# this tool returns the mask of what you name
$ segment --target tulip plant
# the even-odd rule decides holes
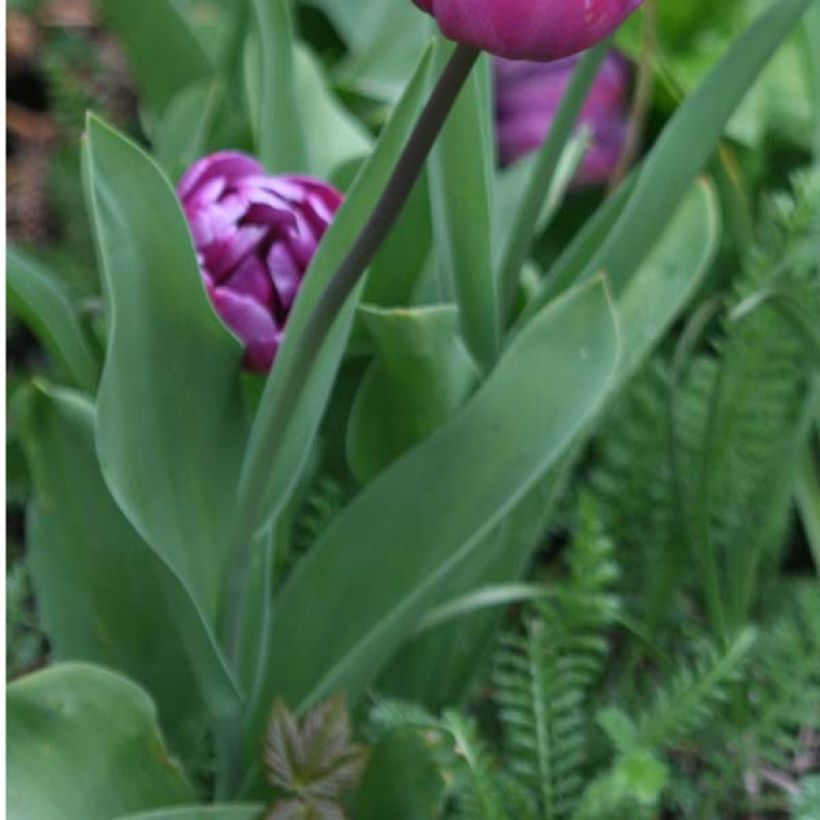
[[[356,739],[374,701],[389,697],[435,710],[463,703],[481,679],[501,622],[497,604],[518,600],[546,526],[597,427],[699,290],[722,243],[715,153],[731,117],[774,53],[797,27],[813,0],[777,0],[738,36],[678,107],[643,157],[625,156],[636,69],[612,41],[615,31],[642,6],[640,0],[390,0],[395,22],[421,32],[412,72],[369,94],[379,103],[357,119],[329,87],[317,63],[299,42],[291,0],[239,0],[221,5],[219,33],[203,40],[172,0],[102,0],[102,13],[122,38],[141,92],[142,145],[91,111],[82,140],[82,180],[104,295],[102,318],[92,332],[40,263],[12,248],[8,262],[11,299],[57,365],[50,378],[39,377],[15,395],[10,416],[22,439],[34,489],[27,522],[28,559],[38,610],[55,663],[10,685],[8,695],[8,809],[11,820],[251,820],[255,818],[430,818],[444,816],[406,776],[426,752],[424,734],[366,750]],[[601,185],[632,158],[634,167],[540,272],[538,239],[575,191]],[[344,37],[374,37],[368,16],[327,0]],[[475,817],[530,817],[511,798],[504,809],[481,809]],[[706,608],[717,629],[734,640],[720,607]],[[459,731],[453,714],[429,731]]]

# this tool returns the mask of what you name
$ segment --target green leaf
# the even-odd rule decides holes
[[[376,347],[376,358],[364,377],[351,411],[347,440],[348,461],[355,476],[363,484],[413,445],[424,439],[446,422],[462,404],[477,383],[479,374],[458,332],[458,310],[449,306],[386,310],[365,306],[359,311]]]
[[[608,39],[585,54],[574,69],[570,83],[562,98],[550,127],[549,133],[540,149],[523,193],[518,200],[500,264],[499,280],[502,304],[502,318],[506,319],[514,302],[522,268],[533,239],[546,194],[550,192],[564,149],[571,137],[573,130],[611,43]]]
[[[357,696],[412,629],[425,610],[437,602],[446,583],[472,559],[486,536],[563,452],[608,391],[617,360],[618,337],[614,318],[602,279],[551,305],[515,342],[481,390],[452,421],[381,474],[337,518],[283,590],[275,616],[264,703],[277,694],[302,708],[341,688]],[[251,715],[252,738],[261,729],[261,714]]]
[[[619,292],[642,262],[676,211],[682,198],[715,149],[730,117],[777,48],[798,22],[812,0],[780,0],[739,38],[694,93],[688,97],[667,124],[661,136],[639,169],[631,192],[618,193],[606,203],[573,246],[571,255],[564,255],[529,306],[525,316],[531,315],[554,295],[579,277],[588,278],[603,270],[612,276],[614,291]]]
[[[172,180],[178,180],[186,169],[207,152],[208,139],[214,118],[224,97],[224,89],[212,80],[206,79],[186,87],[176,94],[168,104],[153,133],[154,152],[158,161]]]
[[[352,816],[359,820],[433,820],[440,816],[440,809],[444,796],[445,783],[431,755],[431,751],[416,732],[407,730],[392,732],[372,749],[369,765],[364,775],[362,784],[355,798]]]
[[[291,8],[291,0],[253,0],[254,16],[258,30],[261,61],[259,66],[261,81],[258,85],[259,99],[252,107],[258,114],[253,120],[259,158],[268,171],[274,173],[307,171],[307,157],[305,147],[305,134],[296,95],[295,74],[295,36]]]
[[[131,0],[100,0],[104,15],[123,43],[144,100],[155,117],[159,117],[173,97],[185,87],[210,75],[212,67],[205,51],[175,3],[170,0],[146,0],[136,3]]]
[[[491,368],[497,357],[500,344],[500,314],[498,289],[493,269],[492,190],[494,158],[494,143],[490,124],[491,90],[489,59],[484,57],[472,73],[453,108],[431,155],[429,175],[435,246],[442,255],[440,262],[446,280],[459,305],[464,338],[474,355],[485,371]],[[439,69],[443,68],[454,47],[439,38],[434,65]]]
[[[123,816],[117,820],[260,820],[265,809],[261,804],[229,804],[224,805],[213,805],[197,807],[182,807],[162,809]]]
[[[796,479],[795,498],[801,520],[811,552],[817,574],[820,575],[820,473],[811,452],[807,452],[801,461]]]
[[[103,473],[113,495],[136,529],[179,578],[210,624],[215,623],[227,560],[226,540],[246,432],[246,417],[240,386],[241,348],[213,312],[202,283],[188,228],[175,192],[157,166],[138,147],[94,117],[89,118],[85,160],[93,220],[111,317],[108,351],[98,396],[96,437]]]
[[[10,820],[107,820],[125,813],[187,802],[193,799],[193,791],[177,763],[169,757],[157,726],[154,706],[148,696],[133,682],[100,668],[78,664],[58,665],[14,682],[7,689],[8,794],[6,807]]]
[[[708,182],[702,180],[691,191],[650,256],[637,272],[616,304],[623,334],[617,375],[609,399],[616,394],[647,356],[700,286],[718,249],[720,233],[716,192]],[[492,642],[492,636],[499,622],[498,613],[474,615],[425,635],[408,644],[388,670],[386,682],[391,692],[405,698],[413,698],[436,706],[462,698]],[[526,570],[531,554],[540,539],[563,480],[563,469],[549,476],[518,505],[499,531],[488,536],[483,561],[475,559],[462,569],[446,592],[447,598],[460,598],[482,588],[519,581]],[[431,668],[439,670],[434,680],[424,671]],[[591,422],[583,433],[587,437],[595,428]]]
[[[293,367],[295,350],[302,344],[306,326],[328,283],[372,212],[373,206],[383,189],[408,138],[423,104],[429,57],[428,52],[422,59],[415,75],[389,123],[382,133],[374,153],[363,167],[344,203],[324,237],[303,281],[272,371],[267,381],[254,422],[243,468],[239,504],[240,510],[250,510],[266,519],[273,517],[287,500],[308,454],[333,386],[353,320],[361,290],[360,286],[341,311],[323,347],[316,364],[305,380],[298,407],[286,429],[277,428],[274,424],[287,372]]]
[[[27,559],[37,599],[39,615],[55,656],[61,660],[80,660],[98,663],[127,674],[147,689],[158,702],[161,721],[178,749],[193,752],[202,739],[199,728],[204,712],[197,671],[208,678],[217,698],[233,703],[236,695],[223,663],[203,624],[196,625],[196,610],[170,571],[136,533],[110,495],[101,475],[94,442],[94,413],[92,404],[77,393],[42,386],[29,392],[20,424],[36,492],[27,520],[28,545]],[[180,629],[185,620],[195,624],[202,661],[190,661]],[[178,611],[186,606],[190,613],[184,621]]]
[[[293,82],[295,86],[295,104],[298,110],[302,143],[299,150],[303,152],[304,169],[323,179],[333,180],[335,174],[349,163],[363,159],[371,153],[373,140],[366,128],[342,106],[329,86],[321,64],[309,49],[297,44],[293,50]],[[250,40],[245,55],[245,92],[252,122],[258,122],[264,102],[263,87],[264,76],[260,69],[262,59],[258,42]],[[281,169],[287,171],[299,170],[295,165]],[[327,138],[330,133],[334,139]]]
[[[339,167],[350,161],[368,156],[372,149],[372,138],[363,125],[344,108],[329,87],[321,65],[314,55],[304,47],[296,50],[296,92],[304,127],[310,172],[324,179],[330,178]]]
[[[359,94],[390,102],[398,99],[429,38],[431,27],[428,18],[405,0],[310,0],[327,14],[348,46],[350,54],[339,70],[340,82]]]
[[[98,358],[87,337],[64,285],[51,271],[24,252],[12,246],[7,249],[6,264],[8,294],[10,307],[34,332],[48,351],[64,368],[79,388],[90,394],[95,393],[100,367]]]
[[[670,223],[649,255],[625,285],[617,300],[623,331],[623,353],[619,365],[618,384],[623,385],[637,370],[683,308],[694,296],[717,255],[721,232],[720,208],[715,188],[708,179],[702,178],[693,186],[677,208]]]
[[[584,275],[589,277],[604,269],[611,276],[615,291],[619,292],[645,257],[676,211],[681,200],[717,145],[729,118],[778,47],[799,21],[812,0],[779,0],[742,35],[694,93],[690,95],[666,126],[662,135],[641,167],[633,194],[614,228],[587,266]]]
[[[414,187],[397,222],[375,257],[368,273],[363,299],[368,304],[385,307],[400,307],[413,303],[413,293],[426,262],[430,256],[432,241],[432,229],[427,175],[423,174]]]

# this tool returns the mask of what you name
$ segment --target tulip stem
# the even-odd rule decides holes
[[[563,96],[547,138],[540,150],[525,191],[518,204],[509,237],[503,252],[499,279],[501,288],[502,318],[506,321],[511,313],[518,288],[520,273],[533,239],[544,199],[550,187],[566,144],[574,128],[602,62],[610,47],[610,40],[606,39],[584,54],[574,70],[570,84]]]
[[[245,478],[238,516],[235,546],[236,564],[227,594],[226,643],[235,668],[239,653],[243,607],[247,589],[253,537],[263,515],[264,491],[269,469],[284,438],[280,433],[290,425],[304,384],[338,315],[398,219],[432,148],[460,92],[480,54],[475,47],[459,44],[440,77],[371,215],[329,283],[307,321],[288,367],[282,375],[282,383],[267,416],[264,458],[255,458]],[[234,739],[226,761],[232,770],[225,774],[229,783],[235,783],[242,766],[238,737]],[[246,703],[246,713],[255,709],[256,703]]]

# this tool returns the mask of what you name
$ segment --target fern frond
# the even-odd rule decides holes
[[[450,735],[453,741],[453,751],[455,762],[454,770],[459,782],[458,794],[459,820],[511,820],[506,810],[495,764],[487,747],[478,735],[474,722],[455,711],[444,712],[441,725]]]
[[[587,496],[580,497],[576,535],[569,552],[569,577],[557,586],[555,601],[534,608],[525,620],[523,633],[503,636],[492,679],[497,691],[495,696],[507,751],[507,764],[514,775],[529,787],[543,816],[549,819],[569,817],[580,792],[587,755],[588,724],[587,699],[600,675],[607,648],[603,632],[612,622],[619,605],[611,590],[618,573],[612,558],[612,544],[605,536],[595,503]]]
[[[650,749],[672,748],[710,721],[729,696],[731,684],[737,681],[746,667],[750,652],[755,642],[755,632],[747,628],[722,652],[708,645],[701,649],[699,658],[692,664],[683,664],[669,682],[657,691],[653,703],[635,719],[635,743],[640,747]]]
[[[479,736],[475,722],[455,711],[447,711],[439,718],[415,704],[392,700],[382,700],[376,704],[370,715],[372,725],[380,732],[411,729],[417,731],[426,744],[448,787],[449,795],[456,808],[456,816],[461,820],[511,820],[518,815],[508,813],[508,801],[525,810],[527,805],[521,789],[513,779],[501,773],[487,745]],[[526,820],[528,814],[521,814],[521,820]]]
[[[683,539],[678,523],[678,513],[671,455],[668,411],[671,377],[670,368],[659,358],[650,363],[632,382],[600,428],[604,433],[596,443],[596,465],[588,477],[587,485],[599,508],[606,531],[617,545],[624,592],[644,624],[653,629],[671,617],[677,594],[691,575]]]
[[[802,733],[820,731],[820,592],[813,587],[800,593],[792,609],[764,633],[752,677],[750,696],[751,709],[743,743],[748,756],[772,767],[790,769],[799,753]]]
[[[332,521],[345,505],[346,497],[345,489],[340,482],[327,476],[322,476],[315,483],[305,498],[295,524],[294,551],[300,554],[307,551],[326,530]]]

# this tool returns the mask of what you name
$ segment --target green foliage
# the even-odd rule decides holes
[[[341,482],[329,476],[320,476],[308,491],[295,520],[291,562],[300,554],[306,553],[321,536],[344,507],[349,493]]]
[[[693,664],[681,663],[666,684],[654,692],[654,702],[639,714],[635,722],[634,744],[652,749],[673,747],[702,728],[727,701],[731,692],[730,685],[738,681],[745,670],[745,663],[754,642],[754,633],[746,630],[721,653],[708,645],[702,648]]]
[[[506,747],[508,768],[527,786],[543,817],[550,819],[570,817],[583,781],[583,768],[588,757],[589,697],[600,676],[607,651],[604,630],[611,626],[618,607],[610,589],[617,574],[612,559],[612,544],[603,534],[595,507],[587,497],[580,502],[575,540],[570,551],[569,577],[556,588],[555,599],[537,607],[525,618],[523,635],[512,633],[503,638],[493,678]]]
[[[379,733],[410,729],[418,731],[448,786],[448,798],[454,803],[453,816],[459,820],[506,820],[507,799],[511,792],[488,745],[480,736],[473,720],[453,710],[447,710],[440,718],[413,704],[395,701],[382,701],[371,711],[371,723]],[[521,804],[520,794],[516,799]]]
[[[8,788],[6,809],[9,817],[18,820],[106,820],[139,811],[191,802],[194,794],[179,763],[170,757],[158,728],[155,708],[149,696],[135,684],[102,668],[83,664],[59,664],[16,681],[7,690]]]
[[[308,711],[299,724],[282,700],[277,700],[274,704],[265,739],[265,759],[268,783],[288,795],[277,801],[267,816],[268,820],[333,820],[343,817],[341,802],[344,794],[356,786],[366,766],[367,750],[351,741],[351,729],[345,697],[338,694]]]
[[[546,183],[559,156],[569,165],[569,118],[559,118],[536,174],[528,165],[496,203],[489,59],[484,57],[459,99],[398,228],[377,255],[368,283],[345,260],[368,257],[393,209],[371,212],[389,180],[413,176],[435,124],[437,104],[410,138],[449,46],[423,51],[432,21],[406,0],[311,0],[311,13],[289,0],[102,1],[103,16],[117,29],[142,93],[139,110],[157,160],[93,116],[82,150],[106,303],[98,295],[85,222],[76,220],[78,178],[55,161],[53,210],[63,231],[53,259],[62,284],[16,253],[10,257],[11,300],[51,355],[57,379],[74,381],[84,395],[38,385],[23,432],[33,487],[24,558],[8,575],[11,672],[39,661],[46,645],[34,628],[24,567],[30,567],[49,653],[112,666],[151,691],[94,667],[60,666],[15,682],[9,691],[13,818],[259,818],[267,773],[268,819],[616,820],[814,811],[820,718],[820,593],[798,582],[808,556],[792,519],[794,479],[818,419],[820,172],[796,177],[792,193],[771,198],[756,232],[740,179],[764,154],[743,155],[716,185],[702,177],[735,109],[812,0],[780,0],[742,34],[666,124],[643,162],[573,240],[550,220],[548,243],[565,249],[540,283],[528,267],[527,298],[506,337],[508,307],[544,212],[585,211],[592,200]],[[267,384],[239,379],[240,348],[209,305],[173,180],[198,155],[227,147],[258,152],[271,169],[345,180],[346,200],[310,265]],[[86,47],[97,31],[54,39],[41,67],[56,122],[75,135],[84,107],[101,102],[104,67]],[[741,18],[693,0],[692,8],[660,10],[662,35],[683,48]],[[435,707],[378,701],[373,756],[356,743],[345,703],[381,686]],[[99,390],[97,340],[86,332],[91,308],[108,349]],[[188,775],[165,752],[153,702]],[[730,133],[751,133],[764,118],[748,110]],[[485,687],[477,673],[493,642],[500,644]],[[498,272],[504,224],[517,226]],[[511,604],[500,641],[494,606]],[[563,112],[581,103],[582,70]],[[96,773],[88,790],[75,786],[89,764]],[[813,521],[809,497],[800,499],[804,522]],[[379,307],[357,313],[362,295]],[[401,204],[400,184],[384,201]]]
[[[6,677],[12,679],[30,670],[43,657],[45,648],[42,631],[37,621],[33,606],[33,596],[28,569],[24,560],[18,560],[6,571]]]
[[[749,252],[745,266],[726,298],[726,309],[718,297],[706,302],[694,313],[672,357],[663,356],[646,368],[612,413],[597,443],[601,459],[588,480],[602,508],[608,531],[625,550],[625,562],[650,626],[675,615],[678,596],[697,573],[713,630],[722,637],[740,629],[758,600],[768,572],[781,560],[797,457],[806,440],[810,352],[796,324],[769,297],[773,289],[790,291],[805,311],[812,311],[819,282],[816,254],[812,256],[813,228],[820,206],[816,175],[797,178],[793,196],[777,196],[768,207],[759,245]],[[820,323],[820,311],[811,317]]]

